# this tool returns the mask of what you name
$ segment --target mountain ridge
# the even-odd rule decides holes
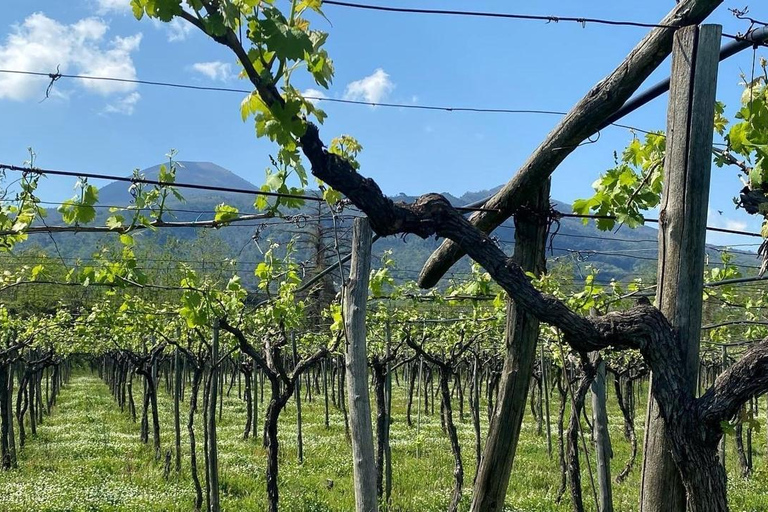
[[[640,276],[651,280],[655,277],[658,230],[644,225],[634,229],[625,228],[619,234],[599,231],[592,222],[585,225],[580,219],[563,218],[553,220],[547,254],[550,266],[556,262],[565,262],[572,267],[576,278],[586,274],[588,265],[601,269],[601,280],[614,279],[625,281]],[[260,250],[256,242],[269,239],[285,242],[296,232],[307,231],[307,227],[265,224],[234,225],[211,232],[230,256],[250,261],[260,259]],[[211,219],[216,205],[222,203],[233,205],[243,214],[254,212],[253,195],[179,188],[186,201],[183,206],[174,199],[167,202],[168,212],[164,219],[184,221]],[[374,248],[375,255],[391,249],[402,279],[415,278],[427,258],[442,242],[433,238],[422,240],[412,236],[382,238]],[[182,161],[176,177],[178,183],[214,186],[255,191],[259,188],[247,180],[212,162]],[[38,237],[35,242],[50,252],[54,248],[51,239],[55,240],[60,252],[71,257],[88,257],[100,246],[114,244],[114,238],[107,235],[61,233],[46,238]],[[143,239],[156,247],[167,247],[172,240],[193,240],[201,238],[200,230],[173,228],[149,231],[136,234],[137,239]],[[125,182],[112,182],[99,189],[99,204],[112,206],[127,206],[133,200]],[[508,220],[492,234],[506,252],[511,254],[514,238],[514,221]],[[492,194],[493,190],[467,191],[460,196],[443,194],[455,206],[471,203]],[[304,225],[317,216],[316,209],[308,204],[297,212],[289,212],[297,218],[305,216]],[[754,253],[733,251],[745,266],[754,267]],[[159,164],[140,172],[148,179],[158,179]],[[94,225],[103,225],[109,213],[107,208],[99,208]],[[302,247],[296,257],[304,261],[312,261],[311,249]],[[468,272],[470,262],[465,258],[454,267],[453,272]],[[571,211],[570,204],[553,200],[554,209],[565,213]],[[390,197],[395,201],[413,202],[414,196],[400,194]],[[326,216],[321,229],[331,233],[332,221]],[[714,246],[708,246],[709,258],[716,258],[719,250]],[[346,230],[351,222],[343,217],[338,226]],[[253,280],[252,269],[244,278]]]

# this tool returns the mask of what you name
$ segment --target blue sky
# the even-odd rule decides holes
[[[379,13],[327,6],[321,28],[330,32],[328,48],[337,72],[327,96],[416,104],[558,110],[565,111],[618,64],[648,29],[604,26]],[[125,175],[162,161],[170,147],[179,150],[178,159],[212,161],[260,184],[273,145],[256,139],[251,121],[241,122],[238,108],[243,95],[65,80],[57,81],[50,98],[43,102],[47,79],[0,76],[0,162],[22,164],[30,146],[36,150],[40,167]],[[226,50],[183,24],[167,25],[131,17],[127,0],[4,0],[4,15],[0,28],[0,68],[53,72],[59,64],[63,73],[104,75],[215,86],[249,88],[235,77],[236,63]],[[323,104],[329,117],[321,132],[325,141],[347,132],[362,142],[361,172],[376,179],[386,193],[462,192],[484,189],[506,182],[558,121],[557,116],[453,113]],[[468,2],[420,0],[417,6],[617,19],[658,22],[673,5],[673,1],[618,2],[611,0],[530,2],[526,4],[486,0]],[[620,151],[633,137],[626,129],[607,128],[596,143],[581,147],[555,171],[552,197],[569,202],[592,194],[590,184],[613,163],[613,151]],[[735,171],[713,169],[710,225],[758,231],[760,221],[734,209],[731,199],[741,188]],[[721,65],[717,97],[733,111],[740,99],[740,72],[750,73],[752,51],[746,51]],[[622,121],[646,130],[665,128],[666,95]],[[59,201],[72,195],[73,180],[48,179],[42,188],[43,199]],[[726,10],[744,5],[726,1],[711,19],[732,34],[747,29]],[[755,240],[714,235],[711,242],[738,244]],[[753,5],[752,16],[768,19],[768,5]],[[668,61],[649,80],[647,86],[668,75]],[[413,2],[386,0],[387,5],[414,6]]]

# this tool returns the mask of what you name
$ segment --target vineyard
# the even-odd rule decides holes
[[[163,165],[127,176],[41,167],[32,148],[24,165],[0,164],[0,511],[104,510],[435,511],[768,511],[768,300],[763,283],[768,262],[768,101],[768,24],[747,9],[729,9],[743,30],[734,35],[707,21],[721,0],[682,0],[659,22],[412,8],[316,0],[130,0],[133,17],[193,30],[239,63],[243,89],[0,68],[0,73],[46,79],[46,100],[64,79],[241,94],[240,114],[271,147],[264,181],[258,188],[211,163],[180,162],[172,149]],[[617,67],[577,102],[505,184],[471,202],[434,193],[394,202],[365,171],[363,146],[352,134],[323,139],[324,101],[379,108],[515,113],[508,109],[446,107],[334,98],[294,85],[303,82],[327,90],[336,72],[325,43],[334,35],[317,29],[332,21],[328,8],[425,17],[456,17],[640,28],[647,34]],[[565,205],[552,199],[553,173],[564,160],[609,128],[629,130],[631,139],[592,185],[593,195]],[[711,174],[719,169],[733,172],[734,205],[763,222],[761,232],[711,225]],[[666,131],[651,131],[621,124],[624,117],[668,91]],[[737,97],[718,97],[718,65],[739,54],[748,62]],[[43,196],[45,178],[75,180],[75,197],[58,203]],[[669,80],[637,92],[670,57]],[[750,241],[730,247],[708,243],[708,232]]]

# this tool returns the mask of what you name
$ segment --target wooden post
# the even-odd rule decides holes
[[[507,306],[506,341],[506,357],[499,384],[498,400],[492,417],[487,440],[475,480],[471,510],[475,512],[493,512],[502,510],[517,446],[536,354],[536,345],[539,334],[539,321],[508,300]],[[541,186],[538,192],[515,217],[515,246],[513,258],[524,270],[539,274],[545,270],[545,246],[548,227],[548,217],[550,184],[548,179]]]
[[[223,416],[224,389],[225,385],[225,372],[223,369],[224,362],[222,362],[222,368],[217,369],[217,374],[219,378],[219,389],[218,416],[220,422]]]
[[[538,393],[537,399],[535,403],[536,410],[537,430],[537,435],[541,436],[543,433],[543,368],[542,366],[541,371],[541,375],[538,381],[537,385],[538,389],[536,390]],[[533,400],[533,392],[531,397]]]
[[[690,26],[679,29],[674,36],[671,82],[667,122],[667,136],[664,166],[664,188],[659,217],[659,256],[656,304],[676,330],[680,349],[688,373],[686,385],[693,396],[696,390],[700,335],[707,213],[708,207],[715,98],[721,27],[713,24],[700,27]],[[685,491],[670,452],[670,443],[658,405],[649,392],[644,448],[641,499],[641,512],[684,512],[686,507]]]
[[[417,394],[418,398],[417,405],[417,440],[420,440],[420,436],[421,416],[422,413],[421,408],[422,387],[423,365],[423,358],[419,355],[419,366],[418,377]],[[420,442],[417,442],[417,458],[420,458]]]
[[[746,446],[747,466],[751,474],[753,467],[752,432],[752,425],[750,422],[747,426],[746,442]],[[756,413],[756,398],[754,398],[749,401],[749,417],[754,418]]]
[[[302,424],[301,392],[301,379],[300,377],[296,379],[295,390],[297,413],[297,442],[298,458],[299,464],[303,464],[303,447]],[[292,351],[294,367],[298,364],[298,358],[296,341],[294,330],[291,334]]]
[[[12,465],[10,450],[9,429],[9,421],[12,421],[9,411],[11,408],[11,402],[8,390],[9,388],[9,373],[10,363],[0,363],[0,459],[0,466],[2,470],[7,470],[11,469]]]
[[[209,385],[210,387],[208,408],[206,420],[208,423],[207,447],[208,455],[208,479],[210,491],[210,498],[208,506],[209,512],[217,512],[220,510],[218,460],[217,449],[216,417],[218,388],[219,382],[218,378],[219,371],[217,367],[219,356],[219,323],[217,318],[213,325],[213,333],[211,355],[211,374],[209,378]]]
[[[470,386],[472,391],[470,395],[473,428],[475,436],[475,450],[476,468],[479,469],[482,456],[481,438],[479,384],[479,367],[480,339],[478,338],[476,345],[476,350],[473,358],[472,379]],[[478,474],[476,471],[475,479]]]
[[[721,466],[725,469],[726,445],[726,434],[724,433],[719,443],[719,457]],[[724,343],[721,347],[722,359],[722,366],[721,373],[727,369],[728,363],[727,347]]]
[[[181,416],[180,406],[182,375],[182,361],[181,352],[178,348],[175,350],[174,361],[174,416],[175,438],[175,468],[178,474],[181,470],[181,431],[180,414]],[[177,331],[177,338],[179,337]]]
[[[540,362],[542,370],[542,381],[544,393],[544,411],[546,423],[546,431],[548,455],[551,460],[552,457],[552,445],[551,428],[550,415],[549,392],[549,376],[548,369],[544,355],[544,344],[540,343]]]
[[[385,490],[384,494],[385,502],[385,507],[388,511],[391,498],[392,484],[392,463],[391,456],[392,454],[390,440],[391,410],[392,386],[391,365],[389,361],[391,350],[391,327],[388,320],[385,325],[387,363],[386,368],[385,417],[385,426],[384,430],[385,442],[385,465],[384,470]]]
[[[253,361],[252,380],[252,414],[251,433],[251,437],[255,439],[257,437],[259,416],[258,414],[259,410],[259,401],[257,396],[259,383],[259,374],[261,373],[257,364]]]
[[[346,378],[353,458],[353,470],[356,512],[377,512],[376,474],[370,400],[369,396],[366,339],[366,312],[370,266],[372,232],[367,218],[356,218],[353,225],[352,254],[349,279],[344,291],[343,309],[347,342],[346,368],[348,374]]]
[[[604,360],[600,359],[597,363],[595,379],[591,385],[592,397],[593,420],[599,494],[598,512],[613,512],[610,465],[610,461],[613,455],[608,428],[608,419],[606,403],[606,373]]]
[[[321,361],[322,381],[323,390],[324,398],[324,425],[327,430],[329,427],[329,399],[327,381],[327,370],[326,357]]]

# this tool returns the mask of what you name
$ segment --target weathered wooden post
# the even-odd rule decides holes
[[[725,469],[726,445],[726,434],[724,433],[720,441],[719,446],[719,458],[721,466]],[[722,364],[721,373],[727,369],[728,364],[727,345],[723,344],[721,347],[722,360]]]
[[[177,348],[174,355],[174,417],[175,439],[175,469],[178,474],[181,470],[181,441],[180,404],[182,384],[182,376],[183,372],[181,351]],[[177,338],[179,336],[177,329]]]
[[[327,430],[329,427],[329,399],[328,388],[327,369],[326,358],[323,358],[321,362],[322,380],[322,386],[324,397],[324,425]]]
[[[549,391],[549,373],[544,354],[544,344],[540,343],[540,360],[542,376],[542,382],[544,393],[544,411],[546,423],[546,432],[548,456],[551,460],[552,456],[552,444],[551,429],[550,414]]]
[[[384,432],[385,460],[384,474],[385,486],[384,496],[386,509],[388,510],[391,498],[392,484],[392,463],[391,456],[392,454],[390,440],[391,416],[392,380],[390,359],[391,349],[391,326],[389,322],[386,322],[385,327],[387,364],[386,369],[386,383],[385,406],[386,412]]]
[[[492,418],[487,440],[475,480],[471,510],[475,512],[490,512],[502,510],[520,432],[534,362],[536,358],[536,345],[539,333],[539,321],[515,305],[512,301],[508,301],[507,309],[506,342],[507,351],[500,381],[498,401]],[[515,246],[513,258],[524,270],[538,274],[544,271],[545,265],[544,257],[548,218],[550,184],[548,179],[540,188],[537,195],[526,204],[515,217]]]
[[[11,411],[12,409],[12,397],[9,389],[12,382],[12,377],[9,371],[11,367],[11,363],[0,363],[0,458],[0,466],[4,470],[9,470],[13,465],[11,450],[10,426],[13,420]]]
[[[259,381],[259,375],[261,372],[257,364],[254,363],[252,372],[252,414],[251,433],[251,437],[256,438],[257,434],[257,427],[259,419],[258,417],[259,407],[258,393]]]
[[[420,440],[420,434],[421,418],[422,410],[421,412],[422,394],[423,358],[419,355],[419,365],[418,378],[417,393],[418,397],[417,406],[417,440]],[[417,442],[417,458],[420,458],[420,442]]]
[[[591,386],[592,398],[594,437],[596,456],[599,495],[598,512],[613,512],[610,461],[613,455],[608,428],[608,419],[606,403],[606,376],[605,361],[601,359],[597,362],[596,371],[596,376]]]
[[[207,470],[208,484],[208,488],[210,495],[208,506],[209,512],[218,512],[220,509],[219,486],[218,457],[216,422],[217,402],[218,388],[219,382],[218,378],[219,352],[219,322],[216,318],[213,325],[213,333],[211,349],[211,374],[209,377],[209,398],[207,414],[205,421],[207,421],[207,440],[208,466]]]
[[[372,232],[367,218],[356,218],[353,225],[352,254],[349,280],[344,289],[343,309],[347,344],[346,366],[347,370],[347,389],[353,458],[353,470],[356,512],[377,512],[376,474],[370,400],[369,396],[366,341],[366,311],[370,266]]]
[[[297,453],[299,464],[303,464],[303,446],[302,423],[301,391],[301,379],[300,377],[296,379],[295,390],[295,394],[297,413]],[[292,351],[294,367],[298,364],[298,359],[297,346],[295,336],[295,331],[291,331],[291,337]]]
[[[667,135],[664,168],[664,188],[659,217],[659,256],[656,304],[675,328],[688,373],[687,385],[693,395],[696,391],[702,306],[702,296],[707,214],[710,182],[711,155],[714,125],[714,111],[721,26],[715,25],[683,27],[676,32],[673,43],[671,85],[667,121]],[[685,512],[686,497],[679,473],[670,453],[671,446],[658,405],[649,392],[644,448],[641,499],[641,512]]]

